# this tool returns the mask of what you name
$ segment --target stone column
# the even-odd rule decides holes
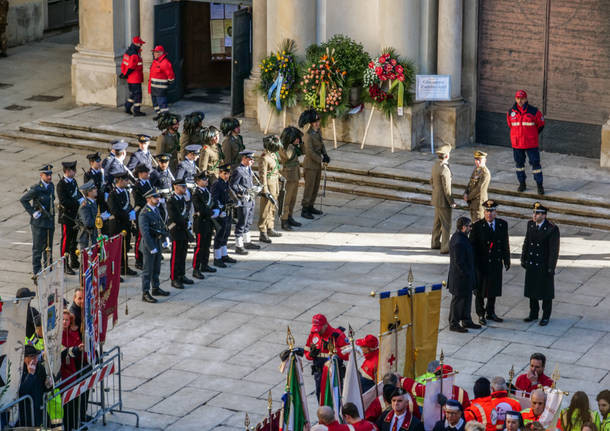
[[[478,39],[478,16],[479,0],[470,0],[464,3],[463,25],[462,64],[461,91],[461,95],[467,103],[469,108],[470,143],[474,143],[474,135],[477,105],[478,61],[477,57]]]
[[[244,102],[245,106],[244,111],[245,116],[251,118],[256,118],[257,114],[257,87],[260,76],[260,71],[259,66],[261,59],[267,55],[267,0],[253,0],[252,11],[252,28],[253,32],[252,39],[252,63],[253,65],[250,78],[244,80]]]
[[[126,26],[125,11],[123,0],[86,0],[79,3],[79,43],[72,58],[72,93],[77,104],[96,104],[112,106],[117,106],[123,103],[126,96],[126,85],[120,82],[118,76],[123,52],[126,48],[125,41],[125,30]]]
[[[413,61],[416,65],[420,65],[420,1],[410,0],[379,0],[379,7],[380,50],[386,47],[392,47],[396,49],[398,54]]]
[[[451,98],[458,100],[461,96],[461,78],[462,56],[462,21],[463,13],[462,0],[439,0],[438,15],[438,45],[437,54],[438,56],[437,69],[438,74],[451,75]]]
[[[268,27],[267,52],[275,51],[280,43],[287,38],[295,40],[297,44],[297,54],[304,55],[307,47],[316,42],[316,0],[274,0],[269,2],[267,9],[267,22],[274,24]]]
[[[437,30],[438,8],[438,0],[422,0],[421,11],[420,55],[419,70],[419,74],[434,74],[436,71],[437,57]]]

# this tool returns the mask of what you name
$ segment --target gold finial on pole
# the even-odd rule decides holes
[[[561,378],[558,366],[556,365],[551,375],[551,377],[553,381],[551,388],[555,390],[556,386],[557,381]]]
[[[509,369],[509,388],[512,384],[512,382],[514,378],[515,373],[514,364],[511,367],[510,371]]]
[[[412,285],[414,281],[414,276],[412,271],[412,267],[410,267],[409,270],[408,275],[408,279],[409,287],[412,287]]]
[[[444,279],[441,283],[443,287],[446,287],[447,283]]]
[[[268,410],[271,411],[272,407],[272,393],[270,389],[268,392],[268,400],[267,398],[268,406]]]
[[[287,326],[287,331],[286,342],[290,350],[294,349],[295,344],[295,340],[292,334],[289,326]]]
[[[101,216],[100,209],[99,205],[98,204],[97,212],[95,220],[95,227],[99,230],[101,230],[103,227],[103,220]]]
[[[376,292],[377,291],[373,290],[368,294],[372,297],[375,297],[376,296]]]

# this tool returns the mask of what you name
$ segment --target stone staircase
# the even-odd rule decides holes
[[[337,192],[394,201],[399,201],[426,205],[430,204],[431,189],[428,172],[411,170],[408,175],[396,169],[367,169],[356,163],[342,162],[339,153],[335,153],[327,171],[327,190]],[[0,137],[15,140],[21,140],[71,148],[93,152],[98,151],[105,153],[108,149],[108,143],[116,139],[125,138],[130,144],[129,150],[133,151],[137,148],[135,132],[119,129],[109,126],[98,126],[84,125],[72,120],[64,119],[48,119],[21,125],[18,131],[0,131]],[[554,192],[544,196],[543,202],[552,210],[552,219],[559,224],[563,224],[610,231],[610,198],[597,195],[585,195],[566,192]],[[534,192],[517,193],[512,185],[496,184],[492,181],[492,185],[489,190],[490,196],[501,202],[501,215],[524,219],[531,219],[531,203],[541,198]],[[464,189],[466,184],[454,178],[453,188],[455,201],[465,210],[464,203],[460,194]],[[151,128],[142,132],[155,136],[159,132]]]

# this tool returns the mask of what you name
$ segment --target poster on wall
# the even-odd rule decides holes
[[[232,19],[225,19],[224,22],[224,29],[223,27],[224,35],[224,46],[227,47],[232,47]]]
[[[225,9],[223,4],[221,3],[211,3],[210,6],[210,18],[211,20],[220,19],[224,19],[225,17]]]

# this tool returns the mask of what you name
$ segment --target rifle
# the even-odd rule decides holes
[[[280,191],[278,195],[278,203],[277,208],[278,216],[281,216],[283,212],[283,208],[284,204],[286,189],[286,178],[282,176],[279,177],[280,185]]]
[[[257,175],[253,171],[253,177],[259,185],[253,187],[248,190],[248,192],[252,198],[254,200],[257,195],[265,198],[271,202],[278,210],[279,208],[278,202],[271,193],[267,192],[263,192],[263,186]]]

